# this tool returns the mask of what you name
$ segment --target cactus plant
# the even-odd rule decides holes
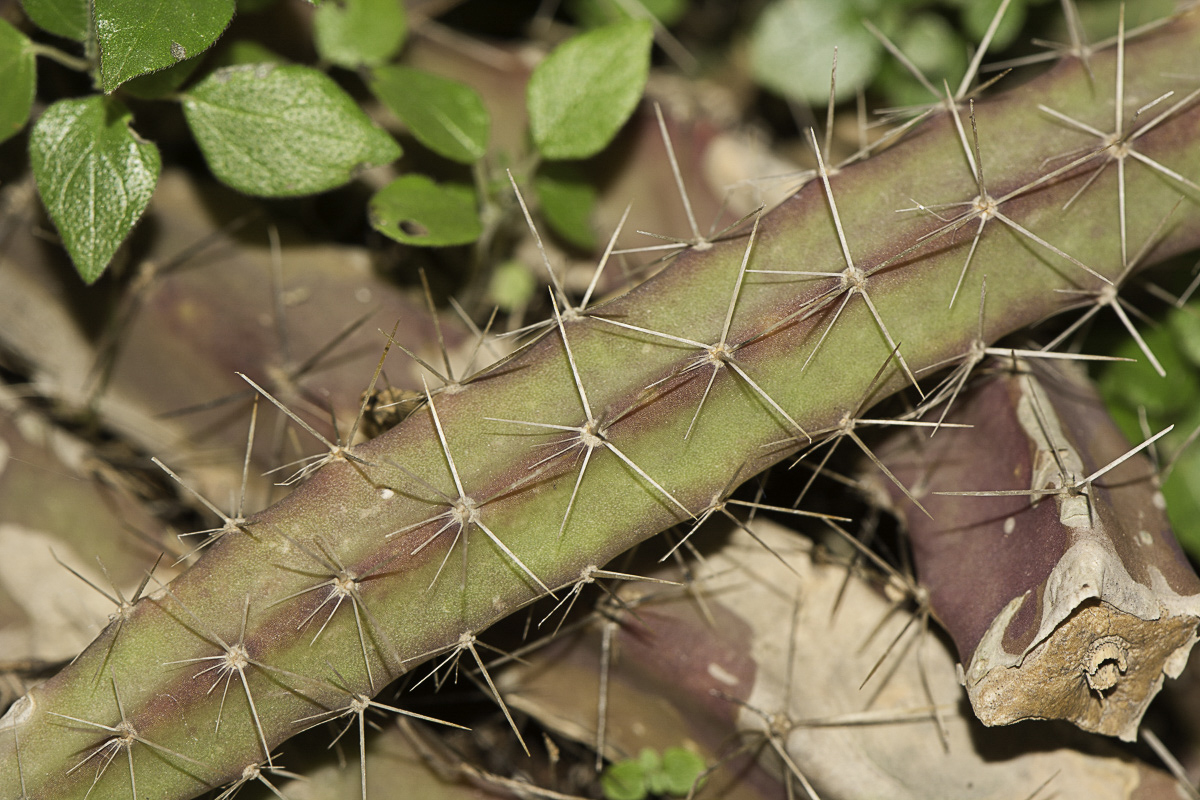
[[[1109,302],[1132,269],[1200,245],[1200,156],[1195,78],[1200,72],[1200,17],[1193,10],[1083,60],[1069,58],[1015,90],[976,100],[949,96],[890,148],[837,168],[810,132],[817,176],[785,202],[719,239],[698,238],[680,247],[668,266],[618,298],[577,307],[555,286],[551,316],[532,343],[469,380],[424,388],[425,404],[392,430],[364,444],[321,439],[326,449],[287,498],[248,519],[232,518],[192,567],[129,608],[66,668],[16,702],[0,722],[0,795],[15,797],[186,797],[262,774],[285,739],[332,716],[360,713],[385,683],[436,658],[434,670],[482,661],[477,636],[491,623],[545,596],[560,598],[625,550],[675,524],[690,524],[724,505],[734,485],[822,439],[856,436],[864,403],[910,387],[921,402],[937,396],[926,374],[956,359],[973,368],[990,342],[1072,305],[1081,290]],[[249,378],[268,403],[284,404]],[[488,678],[488,690],[503,707],[503,695]]]

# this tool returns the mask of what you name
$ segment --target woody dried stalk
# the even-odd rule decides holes
[[[1133,740],[1144,712],[1167,676],[1178,677],[1197,638],[1200,615],[1200,582],[1179,547],[1169,525],[1153,467],[1142,452],[1121,460],[1131,449],[1086,381],[1068,370],[1024,363],[998,373],[961,395],[945,419],[974,427],[940,430],[914,451],[886,447],[882,458],[929,510],[932,520],[904,500],[894,485],[886,489],[910,535],[920,581],[928,590],[933,612],[953,637],[963,666],[961,677],[977,715],[987,725],[1002,725],[1032,718],[1069,720],[1083,729]]]

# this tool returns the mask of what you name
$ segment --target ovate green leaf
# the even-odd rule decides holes
[[[0,83],[0,143],[21,130],[28,120],[34,95],[36,77],[35,72],[35,57],[30,40],[10,24],[0,19],[0,76],[4,76]]]
[[[534,179],[534,187],[543,216],[555,232],[571,244],[586,250],[594,249],[596,242],[596,237],[591,225],[591,216],[597,197],[597,190],[572,164],[547,164],[540,169]]]
[[[386,62],[400,50],[407,32],[405,11],[401,0],[344,0],[339,3],[328,3],[319,7],[314,17],[314,42],[321,57],[335,64],[352,69],[361,66],[375,66]]]
[[[624,5],[618,0],[569,0],[564,5],[568,11],[583,27],[592,28],[637,16],[630,11],[636,9],[642,16],[650,15],[664,25],[673,25],[681,19],[688,9],[688,0],[640,0],[635,4]]]
[[[206,50],[221,34],[232,19],[235,4],[233,0],[94,0],[96,35],[100,53],[101,81],[104,91],[109,92],[133,77],[171,66]]]
[[[474,194],[470,187],[451,184],[439,185],[423,175],[411,174],[398,178],[377,192],[372,198],[369,205],[370,220],[374,228],[389,237],[410,245],[431,246],[444,246],[466,244],[475,241],[482,233]]]
[[[213,173],[225,183],[245,193],[264,196],[292,196],[320,192],[348,182],[362,168],[388,163],[400,156],[400,148],[386,132],[376,126],[334,81],[316,69],[298,65],[258,65],[220,69],[193,87],[183,98],[184,115]]]
[[[98,278],[151,199],[161,167],[160,155],[155,145],[138,137],[130,128],[131,114],[121,103],[98,95],[82,99],[62,100],[48,107],[34,126],[30,140],[30,159],[38,191],[69,255],[83,279],[90,283]]]
[[[281,65],[287,63],[287,59],[271,50],[259,42],[248,39],[237,39],[220,48],[209,61],[209,65],[215,70],[223,67],[253,65]]]
[[[407,125],[414,137],[424,145],[440,155],[462,163],[473,163],[485,155],[490,128],[490,117],[479,95],[472,89],[464,84],[419,70],[401,66],[386,66],[375,70],[370,81],[371,91]]]
[[[160,99],[177,91],[192,75],[203,59],[191,58],[168,68],[134,78],[122,86],[122,91],[141,99]]]
[[[754,78],[764,86],[788,98],[813,105],[826,103],[829,93],[831,67],[835,44],[837,48],[837,96],[838,100],[851,97],[869,82],[877,70],[882,46],[862,24],[855,4],[833,0],[776,0],[760,14],[751,36],[751,59]]]
[[[974,0],[963,5],[961,13],[961,21],[967,36],[976,42],[980,42],[991,24],[1002,0]],[[990,47],[995,50],[1001,50],[1013,43],[1023,26],[1026,16],[1026,8],[1022,2],[1014,2],[1009,5],[994,34]]]
[[[89,10],[89,0],[21,0],[21,4],[29,18],[38,26],[51,33],[78,41],[83,41],[88,37],[90,23]]]
[[[545,157],[556,159],[586,158],[600,151],[612,140],[633,111],[641,97],[648,74],[652,32],[651,24],[643,20],[630,20],[590,31],[575,37],[556,48],[534,71],[526,90],[531,131],[536,145]]]

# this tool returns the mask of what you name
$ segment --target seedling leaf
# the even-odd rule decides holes
[[[0,20],[0,74],[6,77],[0,85],[0,143],[21,131],[28,120],[35,90],[35,57],[30,40],[5,20]]]
[[[403,122],[418,141],[441,156],[462,163],[474,163],[485,155],[490,131],[490,117],[480,97],[472,88],[456,81],[405,66],[392,65],[375,69],[369,84],[372,92]]]
[[[373,66],[385,63],[401,49],[407,33],[407,23],[403,3],[398,0],[345,0],[344,3],[325,4],[318,8],[313,19],[314,42],[320,57],[337,65],[351,69],[361,66]]]
[[[138,137],[129,127],[132,116],[122,103],[99,96],[58,101],[48,108],[34,126],[30,140],[31,165],[40,196],[76,268],[85,282],[92,283],[100,276],[116,250],[147,207],[158,178],[161,162],[157,146]]]
[[[645,769],[638,760],[630,759],[611,764],[604,772],[601,777],[601,786],[606,800],[644,800],[647,796]]]
[[[648,20],[629,20],[584,33],[560,45],[535,69],[527,87],[527,101],[531,130],[536,146],[543,156],[553,159],[580,159],[592,156],[609,144],[632,113],[642,94],[647,79],[653,30]]]
[[[302,195],[319,192],[345,184],[361,168],[389,163],[402,153],[396,142],[368,118],[349,95],[330,78],[312,67],[258,65],[221,69],[196,85],[183,98],[184,115],[213,173],[225,184],[248,194],[273,197]]]
[[[104,92],[110,92],[133,77],[166,68],[208,49],[223,32],[233,17],[235,0],[94,0],[93,7],[96,34],[100,57],[101,84]]]
[[[672,747],[662,751],[661,768],[658,774],[649,782],[653,791],[674,796],[686,796],[693,788],[697,780],[706,768],[704,759],[694,752],[683,747]]]
[[[476,240],[482,231],[473,192],[469,187],[453,184],[439,185],[424,175],[410,174],[396,179],[377,192],[370,201],[369,214],[373,227],[385,235],[406,244],[424,246],[444,246],[466,244]]]
[[[86,40],[90,29],[89,6],[88,0],[21,0],[21,4],[25,12],[36,25],[51,33],[78,41]]]

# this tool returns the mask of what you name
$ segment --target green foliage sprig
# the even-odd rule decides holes
[[[475,169],[475,186],[440,182],[421,174],[402,174],[380,189],[369,203],[369,221],[382,234],[409,245],[442,246],[472,243],[489,232],[482,220],[493,217],[508,183],[487,172],[491,118],[479,94],[461,82],[393,62],[401,54],[409,28],[401,0],[351,0],[319,6],[313,18],[314,44],[321,65],[285,64],[259,47],[239,49],[208,60],[203,56],[231,24],[234,0],[194,0],[184,3],[102,0],[93,4],[56,0],[26,0],[24,7],[33,26],[78,43],[79,55],[38,44],[16,27],[0,21],[0,65],[7,79],[0,91],[0,141],[19,132],[30,120],[36,91],[35,59],[39,54],[89,74],[100,95],[53,100],[33,125],[28,154],[39,194],[78,273],[89,284],[100,277],[149,204],[162,166],[157,146],[137,135],[135,119],[123,96],[180,104],[188,127],[215,178],[239,191],[264,198],[311,195],[345,185],[364,169],[391,164],[403,154],[399,143],[363,110],[348,90],[319,67],[359,70],[366,87],[422,145],[440,157]],[[548,222],[567,242],[589,247],[593,241],[588,222],[596,193],[555,162],[589,157],[609,145],[642,96],[648,72],[653,26],[646,20],[623,19],[585,32],[561,44],[534,72],[527,91],[533,158],[511,153],[499,161],[532,164],[530,176]]]

